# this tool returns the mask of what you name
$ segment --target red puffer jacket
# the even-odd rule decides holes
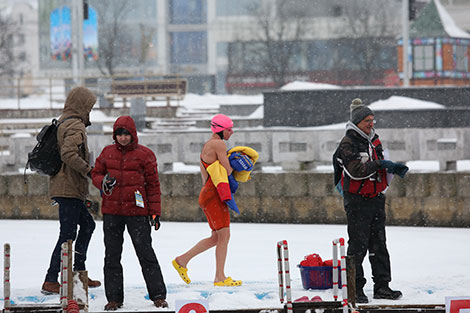
[[[102,214],[108,214],[130,216],[140,216],[161,215],[161,195],[156,158],[153,152],[148,148],[138,144],[138,139],[134,120],[129,116],[123,116],[118,118],[114,124],[113,131],[113,137],[115,143],[104,148],[100,155],[96,160],[95,166],[92,172],[92,180],[94,185],[101,190],[104,176],[108,173],[110,177],[116,177],[116,183],[110,196],[103,194],[102,207]],[[132,142],[125,146],[120,145],[116,140],[115,131],[120,128],[124,128],[129,131],[132,137]],[[144,202],[144,208],[137,206],[135,193],[138,191],[142,194]]]

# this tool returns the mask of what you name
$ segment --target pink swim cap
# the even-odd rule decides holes
[[[223,114],[216,114],[212,119],[210,125],[211,125],[211,129],[213,133],[217,133],[226,129],[234,127],[233,126],[233,121],[227,116]]]

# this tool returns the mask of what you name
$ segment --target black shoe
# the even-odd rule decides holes
[[[387,285],[378,288],[374,288],[374,299],[382,299],[397,300],[401,298],[402,296],[402,292],[397,290],[393,290]]]
[[[368,300],[368,298],[363,291],[362,287],[361,289],[356,290],[356,303],[360,303],[363,304],[370,302]]]

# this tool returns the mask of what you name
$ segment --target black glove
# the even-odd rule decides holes
[[[387,160],[380,160],[380,168],[383,169],[385,168],[390,173],[394,174],[395,172],[395,168],[396,166],[394,162]]]
[[[112,190],[116,184],[116,178],[108,176],[110,175],[108,174],[107,173],[103,179],[102,186],[105,193],[105,194],[109,194],[112,193]]]
[[[161,225],[160,220],[160,216],[158,215],[148,216],[150,224],[150,225],[155,228],[156,231],[159,230]]]
[[[396,163],[395,173],[401,177],[402,178],[404,178],[409,169],[407,166],[401,163]]]
[[[395,163],[391,161],[387,160],[381,160],[380,163],[380,167],[381,169],[385,168],[390,173],[399,175],[403,179],[409,169],[407,166],[401,163]]]

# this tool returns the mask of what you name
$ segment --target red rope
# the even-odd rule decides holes
[[[74,299],[70,299],[68,300],[67,311],[69,313],[79,313],[79,307],[77,301],[73,300]]]

